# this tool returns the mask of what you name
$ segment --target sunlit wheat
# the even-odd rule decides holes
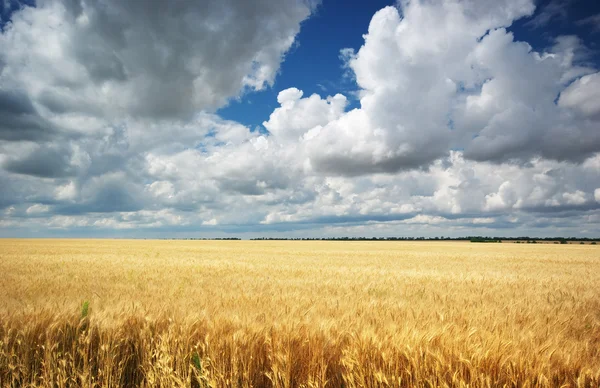
[[[84,240],[0,240],[0,386],[66,386],[317,387],[467,387],[598,387],[600,383],[600,248],[589,245],[478,244],[446,242],[257,242]]]

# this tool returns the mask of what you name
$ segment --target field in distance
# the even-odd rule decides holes
[[[505,244],[474,244],[463,242],[352,242],[86,240],[3,240],[0,246],[0,386],[161,386],[222,387],[369,387],[396,386],[451,387],[600,386],[600,247],[589,245]]]

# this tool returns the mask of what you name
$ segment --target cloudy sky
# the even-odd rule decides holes
[[[0,236],[199,237],[311,236],[460,236],[465,235],[600,236],[600,5],[597,0],[407,0],[395,1],[289,0],[27,0],[0,0]]]

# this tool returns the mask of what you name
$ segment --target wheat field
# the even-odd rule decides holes
[[[138,240],[13,240],[0,240],[0,386],[109,387],[113,386],[276,387],[600,387],[600,249],[590,245],[475,244],[454,242],[152,241]]]

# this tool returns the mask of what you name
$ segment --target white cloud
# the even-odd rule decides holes
[[[482,161],[491,160],[497,162],[516,160],[525,163],[539,156],[552,159],[580,161],[600,150],[600,138],[596,124],[573,116],[570,110],[564,109],[575,94],[584,96],[585,104],[577,99],[573,104],[591,114],[595,113],[594,85],[584,77],[568,88],[562,104],[558,106],[554,103],[561,91],[575,78],[594,71],[577,65],[582,51],[580,41],[573,37],[561,37],[548,53],[533,52],[527,43],[515,41],[513,35],[502,28],[518,18],[532,13],[533,3],[526,1],[493,2],[484,6],[482,2],[450,1],[442,3],[413,1],[403,2],[401,13],[394,6],[383,9],[373,17],[363,47],[354,55],[344,54],[360,88],[361,106],[310,132],[306,145],[312,169],[327,174],[354,175],[396,171],[426,166],[434,160],[445,155],[453,147],[465,149],[465,157]]]
[[[40,1],[35,8],[27,7],[15,14],[0,39],[0,51],[4,66],[2,77],[4,86],[23,88],[43,108],[55,114],[74,113],[102,114],[107,116],[166,117],[188,117],[198,110],[218,108],[245,88],[259,90],[273,83],[284,54],[291,46],[300,28],[300,22],[310,15],[315,2],[290,0],[253,3],[235,0],[227,0],[216,3],[191,0],[179,1],[177,7],[161,0],[146,2],[111,0],[100,2],[84,0],[68,1]]]
[[[315,127],[324,125],[339,118],[343,113],[347,103],[346,97],[340,94],[323,99],[319,95],[314,94],[306,98],[302,98],[303,92],[294,87],[280,92],[277,99],[281,106],[275,109],[270,116],[269,120],[263,123],[266,129],[280,141],[284,141],[289,140],[297,142],[304,134]]]
[[[495,221],[495,219],[490,217],[481,218],[481,217],[479,218],[474,218],[470,221],[474,224],[483,224],[481,225],[489,224],[493,224]]]
[[[76,184],[72,181],[68,181],[70,182],[64,185],[58,186],[55,190],[55,199],[60,201],[67,200],[72,200],[76,199],[77,193],[78,193]]]
[[[172,199],[175,193],[174,187],[172,183],[168,181],[154,181],[146,187],[155,197],[162,197],[166,199]]]
[[[255,10],[245,2],[229,0],[200,13],[200,2],[182,2],[180,11],[164,8],[164,2],[140,17],[136,3],[109,1],[102,8],[94,2],[45,1],[15,14],[13,26],[0,36],[0,57],[5,65],[0,75],[0,209],[4,209],[2,225],[87,231],[119,229],[132,233],[206,232],[212,230],[262,235],[279,230],[294,233],[426,234],[466,234],[479,228],[525,232],[543,228],[598,231],[600,164],[598,73],[579,64],[584,48],[576,37],[562,37],[546,52],[536,52],[504,29],[517,19],[533,13],[533,3],[527,0],[477,1],[400,1],[400,9],[388,7],[374,15],[360,51],[343,50],[344,70],[356,80],[361,105],[347,112],[347,97],[307,95],[295,87],[278,92],[278,105],[263,124],[269,135],[209,112],[241,94],[270,85],[304,18],[308,16],[314,4],[294,1],[268,1]]]
[[[29,215],[37,215],[43,213],[47,213],[50,209],[50,207],[46,205],[40,204],[35,204],[27,208],[26,213]]]
[[[517,201],[516,193],[515,192],[510,181],[505,181],[499,186],[498,191],[486,195],[486,199],[484,209],[492,211],[505,210],[509,209],[516,205]]]
[[[218,221],[214,218],[207,221],[203,221],[202,224],[203,225],[214,226],[218,224]]]
[[[408,224],[439,224],[444,223],[448,221],[447,219],[439,216],[422,215],[418,215],[414,217],[405,221],[404,222]]]
[[[578,190],[574,192],[568,192],[563,194],[563,197],[568,205],[582,205],[589,201],[588,200],[586,193],[580,190]]]
[[[595,73],[580,78],[563,91],[560,96],[559,103],[562,107],[570,108],[584,116],[584,117],[594,119],[600,121],[600,73]]]

